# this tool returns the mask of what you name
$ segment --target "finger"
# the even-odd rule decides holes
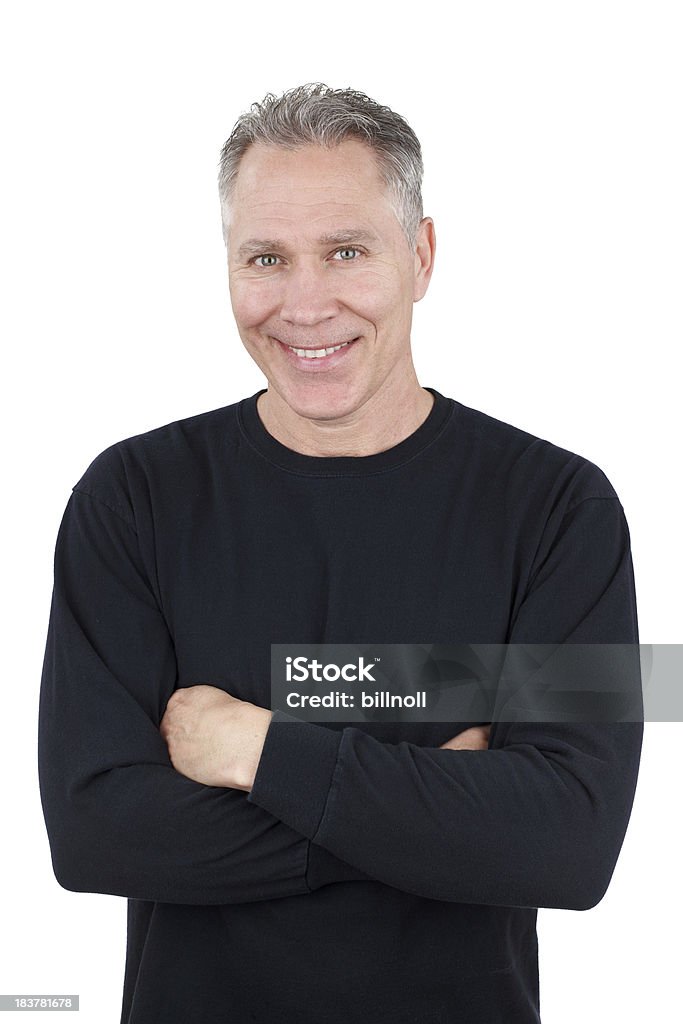
[[[445,743],[441,745],[441,749],[487,749],[490,729],[490,726],[482,726],[472,727],[458,734],[450,739]]]

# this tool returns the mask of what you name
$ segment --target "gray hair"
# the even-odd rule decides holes
[[[249,111],[239,117],[220,153],[218,182],[224,242],[228,244],[229,207],[232,199],[241,159],[250,145],[259,143],[293,149],[312,144],[330,148],[349,138],[361,139],[374,153],[381,178],[388,189],[390,204],[414,253],[417,231],[423,216],[421,189],[423,166],[420,143],[406,120],[387,106],[380,105],[362,92],[350,88],[333,89],[322,83],[307,83],[284,92],[280,97],[268,92],[261,103],[253,103]]]

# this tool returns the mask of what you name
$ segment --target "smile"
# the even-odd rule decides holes
[[[317,349],[303,349],[292,346],[287,346],[298,355],[307,358],[321,358],[327,355],[333,354],[335,352],[346,346],[350,342],[347,342],[334,347]]]
[[[352,345],[359,338],[354,338],[349,341],[333,346],[329,346],[317,348],[309,347],[298,347],[282,342],[278,340],[282,348],[286,350],[301,361],[310,362],[321,360],[326,361],[333,356]]]

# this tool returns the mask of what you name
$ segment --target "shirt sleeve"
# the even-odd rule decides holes
[[[172,903],[211,904],[255,901],[306,893],[329,882],[362,878],[363,874],[326,851],[309,870],[310,840],[247,799],[244,791],[202,785],[175,771],[158,725],[178,677],[173,641],[144,569],[134,525],[117,508],[80,489],[73,489],[64,512],[55,547],[54,580],[40,691],[38,738],[38,762],[40,793],[55,875],[63,888]]]
[[[337,732],[275,710],[249,799],[327,850],[380,881],[410,893],[436,900],[530,908],[543,907],[582,910],[596,906],[607,890],[625,836],[636,787],[643,732],[643,721],[582,723],[496,722],[492,725],[488,750],[477,751],[425,748],[409,742],[385,743],[352,726]],[[508,637],[510,643],[638,644],[638,633],[629,530],[617,497],[592,497],[579,501],[546,524]]]

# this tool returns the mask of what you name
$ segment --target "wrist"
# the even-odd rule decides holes
[[[250,705],[244,709],[247,713],[244,729],[244,737],[243,751],[236,770],[235,787],[249,793],[253,787],[263,748],[272,717],[272,711],[254,705]]]

